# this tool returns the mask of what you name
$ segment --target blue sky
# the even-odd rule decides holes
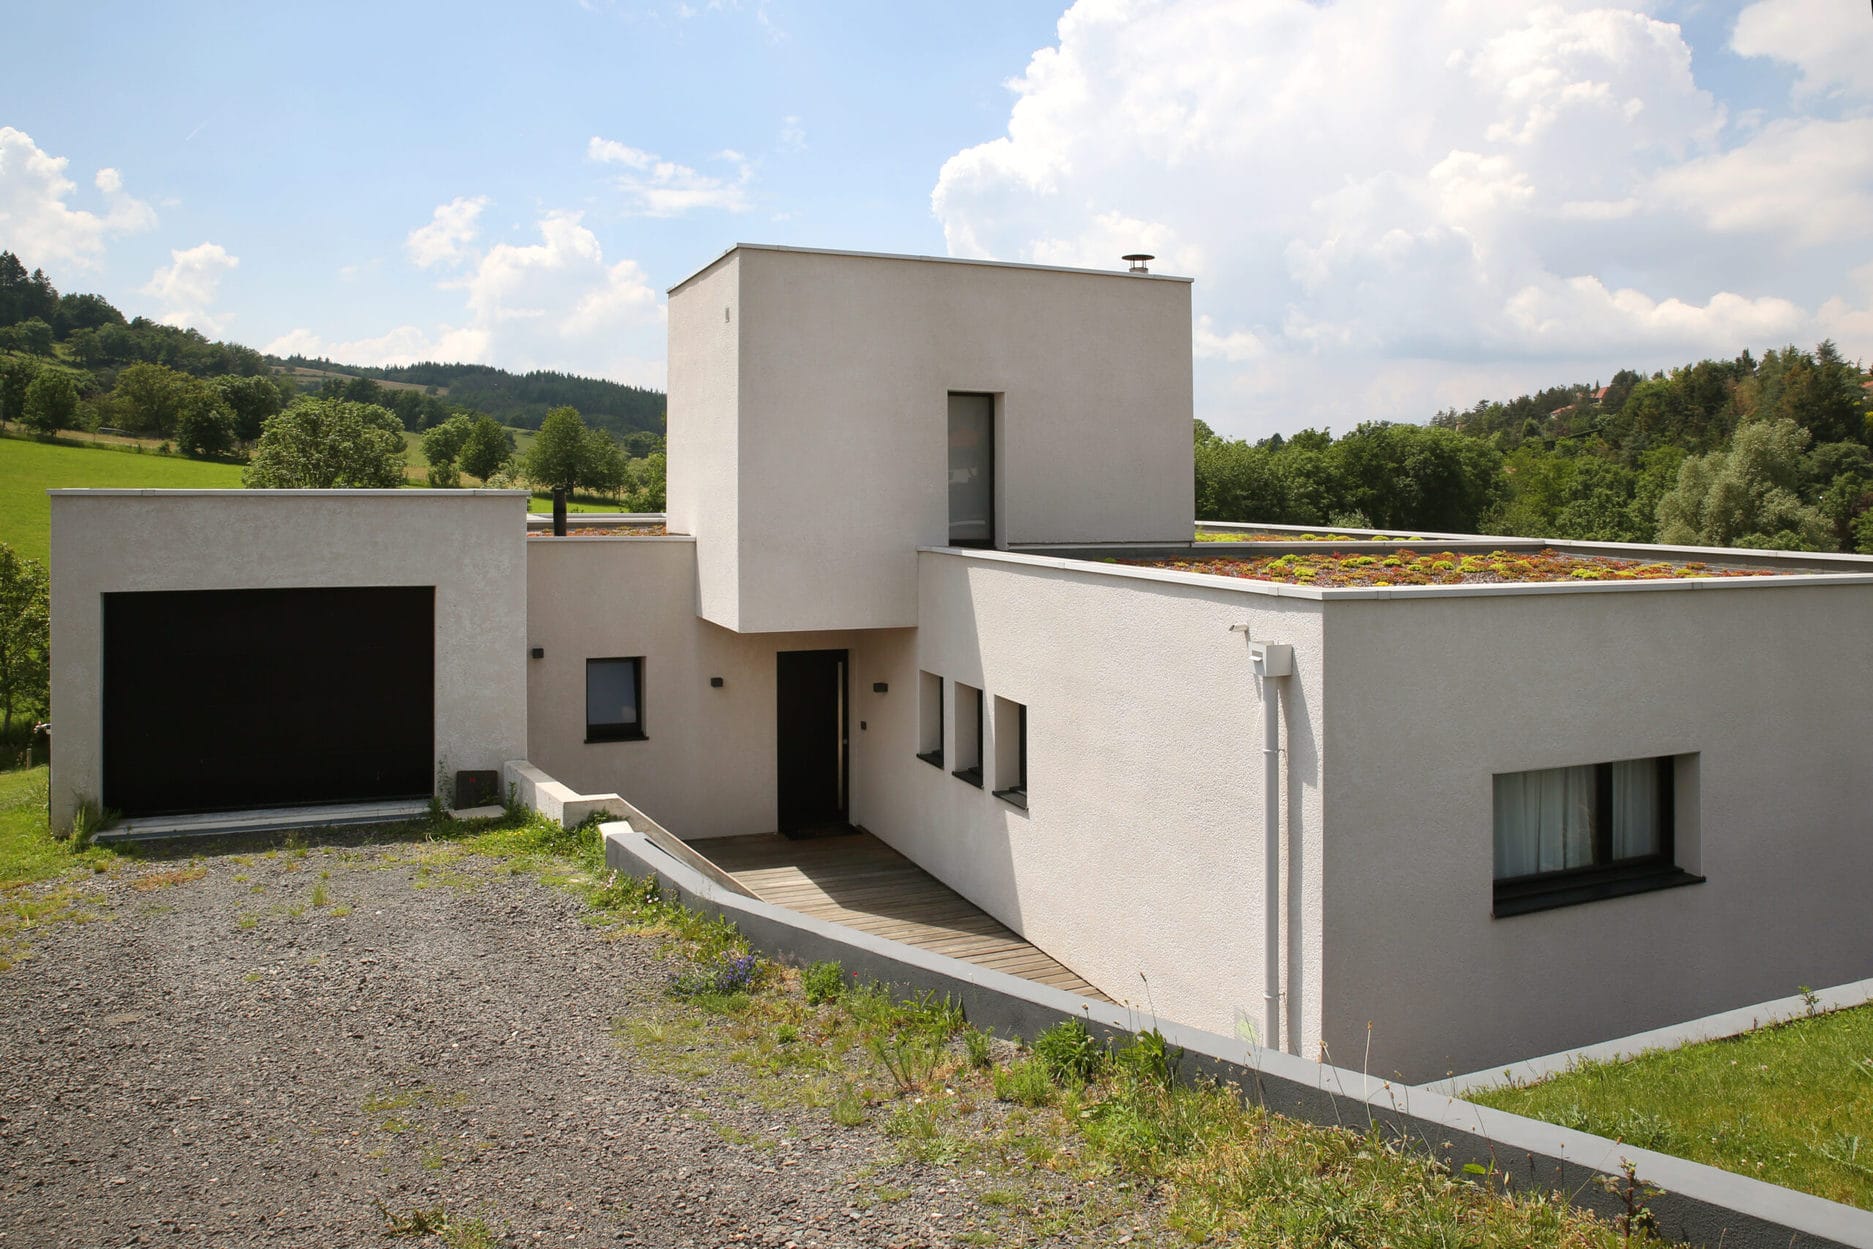
[[[96,289],[121,307],[262,347],[370,363],[441,357],[663,382],[662,290],[737,240],[1108,266],[1135,247],[1163,256],[1156,268],[1195,276],[1197,413],[1221,431],[1247,436],[1382,417],[1414,420],[1488,396],[1829,335],[1859,359],[1873,353],[1873,19],[1853,0],[1517,6],[1366,0],[1083,0],[1078,4],[541,3],[525,5],[17,6],[7,17],[17,55],[0,90],[0,241],[69,290]]]

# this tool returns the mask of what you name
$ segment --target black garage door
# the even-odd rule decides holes
[[[349,588],[121,593],[103,595],[103,804],[127,816],[425,797],[433,788],[434,595],[431,587]]]

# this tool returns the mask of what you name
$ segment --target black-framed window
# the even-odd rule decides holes
[[[955,727],[955,750],[957,766],[951,774],[979,788],[983,786],[982,748],[983,738],[983,692],[979,689],[958,682],[954,684],[956,702]]]
[[[948,395],[947,470],[949,505],[949,544],[954,546],[993,547],[995,536],[994,495],[994,395],[952,392]]]
[[[1494,915],[1506,916],[1698,881],[1678,866],[1675,856],[1676,761],[1669,756],[1498,774],[1493,779]]]
[[[919,701],[920,729],[918,759],[939,768],[944,766],[944,682],[942,676],[926,671],[920,671],[919,684]]]
[[[1024,809],[1027,805],[1027,705],[996,696],[994,720],[996,763],[994,796]]]
[[[644,725],[644,657],[590,659],[586,660],[586,742],[598,742],[642,739],[646,737]]]

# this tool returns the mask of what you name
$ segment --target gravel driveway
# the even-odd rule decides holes
[[[612,934],[582,920],[582,903],[488,859],[462,858],[437,871],[408,843],[137,862],[78,886],[84,922],[61,922],[34,935],[32,956],[0,975],[0,1246],[481,1244],[870,1246],[999,1243],[1013,1233],[1005,1218],[980,1204],[981,1173],[905,1161],[878,1127],[838,1128],[823,1109],[762,1107],[731,1091],[734,1082],[665,1072],[618,1039],[618,1022],[669,1005],[655,941]],[[1116,1240],[1122,1229],[1082,1227],[1058,1242]]]

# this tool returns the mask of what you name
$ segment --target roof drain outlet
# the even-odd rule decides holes
[[[1292,646],[1248,639],[1253,671],[1262,678],[1264,791],[1264,1013],[1262,1045],[1280,1052],[1287,1051],[1281,1027],[1281,895],[1282,831],[1280,741],[1281,680],[1292,674]],[[1231,625],[1231,631],[1249,635],[1248,624]]]

